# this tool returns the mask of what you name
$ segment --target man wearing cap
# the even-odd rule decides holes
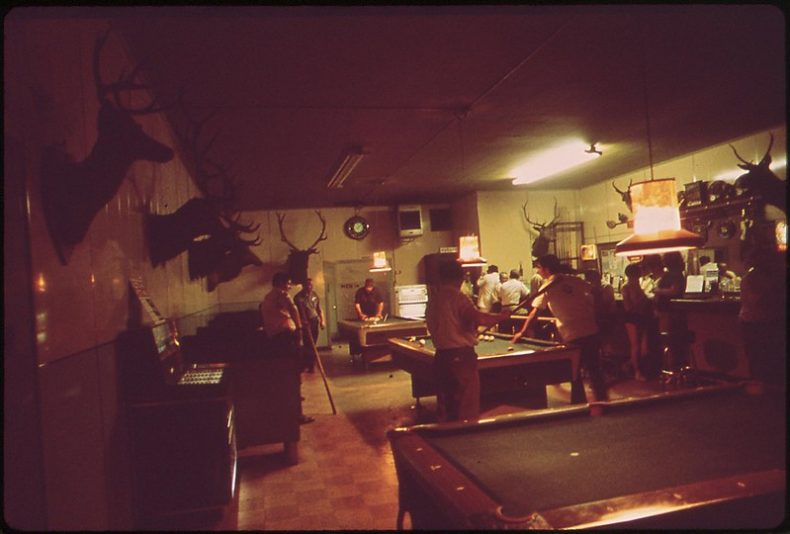
[[[373,278],[366,279],[363,287],[358,290],[355,295],[355,309],[360,320],[365,320],[370,318],[381,319],[383,310],[383,299],[379,291],[375,286]]]

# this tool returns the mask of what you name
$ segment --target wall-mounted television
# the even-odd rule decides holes
[[[421,236],[423,233],[423,229],[421,209],[419,205],[400,205],[397,210],[397,218],[399,234],[400,237],[408,237]]]

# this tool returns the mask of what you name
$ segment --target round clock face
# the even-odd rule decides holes
[[[347,220],[344,225],[344,230],[347,236],[353,239],[357,239],[358,240],[364,238],[368,233],[371,227],[365,218],[358,216],[354,216]]]

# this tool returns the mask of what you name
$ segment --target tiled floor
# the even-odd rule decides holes
[[[314,423],[302,425],[298,464],[290,467],[283,463],[281,445],[268,445],[240,450],[237,499],[225,510],[221,520],[190,525],[190,529],[225,530],[390,530],[395,528],[398,505],[398,485],[391,453],[386,435],[387,429],[398,426],[433,421],[434,397],[422,399],[423,410],[415,410],[408,374],[396,368],[388,361],[373,362],[367,371],[351,364],[346,345],[335,345],[333,351],[321,351],[331,393],[337,412],[334,416],[320,372],[303,375],[303,412],[316,418]],[[610,397],[641,396],[660,390],[659,384],[627,380],[612,385]],[[550,406],[567,404],[570,396],[569,385],[548,387]],[[492,415],[518,410],[517,406],[488,406],[487,414]]]

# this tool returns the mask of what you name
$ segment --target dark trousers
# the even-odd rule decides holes
[[[472,347],[462,347],[450,349],[440,349],[436,351],[434,363],[434,372],[437,389],[437,414],[439,421],[475,420],[479,417],[480,403],[480,385],[477,364],[477,355]]]
[[[608,400],[607,388],[600,367],[600,336],[597,334],[572,340],[570,344],[580,347],[580,365],[586,372],[589,376],[595,400],[600,401]],[[572,389],[571,403],[582,403],[586,402],[586,395],[581,380],[581,376],[575,377],[579,382],[576,387]]]
[[[304,343],[302,349],[302,355],[303,369],[313,371],[315,364],[315,353],[313,347],[317,344],[319,328],[319,320],[316,316],[316,318],[308,320],[307,325],[313,341],[312,347],[305,335]]]
[[[301,392],[301,374],[302,352],[298,342],[299,337],[297,332],[283,331],[276,335],[268,338],[268,348],[270,353],[269,357],[282,357],[291,359],[295,365],[299,366],[298,373],[299,371],[300,390]],[[299,415],[303,415],[302,408],[302,404],[300,399],[299,406]]]

